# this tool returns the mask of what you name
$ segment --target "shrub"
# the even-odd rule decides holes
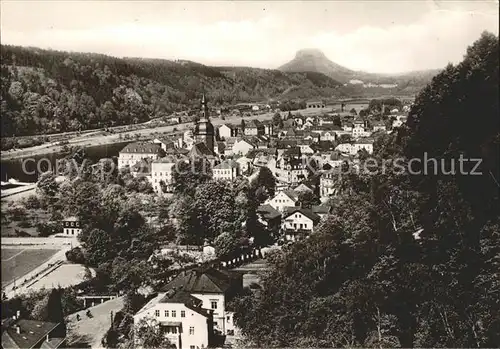
[[[70,250],[65,253],[67,260],[73,263],[80,264],[84,264],[85,262],[85,257],[83,252],[80,247],[76,247]]]
[[[25,208],[22,206],[12,206],[7,209],[7,211],[13,221],[19,221],[25,218],[27,213]]]
[[[47,237],[54,234],[58,233],[61,231],[61,227],[59,223],[55,222],[42,222],[37,224],[37,231],[39,236],[42,237]]]
[[[41,206],[40,200],[38,196],[36,195],[30,195],[30,196],[26,198],[23,202],[23,205],[28,209],[39,209]]]

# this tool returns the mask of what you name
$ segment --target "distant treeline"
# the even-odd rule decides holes
[[[121,59],[98,54],[74,53],[1,45],[1,94],[2,136],[18,136],[73,131],[144,122],[152,118],[167,116],[176,111],[197,107],[201,92],[205,91],[212,105],[225,105],[274,98],[283,101],[335,95],[343,96],[340,83],[320,73],[284,73],[274,70],[247,68],[210,67],[191,62],[178,63],[165,60],[139,59],[131,58]]]

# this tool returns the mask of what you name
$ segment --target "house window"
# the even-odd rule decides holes
[[[169,317],[169,310],[165,310],[165,317]]]
[[[174,310],[172,310],[172,317],[176,317],[176,311]]]
[[[213,309],[217,309],[217,300],[211,300],[211,308]]]
[[[155,310],[155,316],[158,317],[160,316],[160,311],[159,310]]]
[[[189,327],[189,335],[194,335],[194,327]]]
[[[185,317],[185,312],[183,309],[180,314],[182,316],[180,317]]]
[[[190,349],[195,349],[195,345],[190,345]]]

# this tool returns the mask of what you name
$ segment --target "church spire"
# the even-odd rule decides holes
[[[201,114],[201,119],[205,119],[208,120],[208,109],[206,101],[205,93],[203,92],[202,96],[201,105],[201,110],[202,116]]]

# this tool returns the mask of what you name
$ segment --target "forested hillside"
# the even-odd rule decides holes
[[[339,179],[340,194],[332,201],[333,209],[331,216],[319,226],[309,238],[287,247],[268,258],[271,268],[263,277],[261,289],[247,289],[247,293],[232,303],[236,322],[252,347],[369,347],[373,348],[396,347],[500,347],[500,200],[499,195],[500,179],[499,66],[498,36],[486,33],[468,49],[464,61],[455,66],[450,65],[434,79],[417,97],[409,116],[407,126],[376,140],[372,157],[358,166],[368,171],[345,171]]]
[[[253,101],[263,101],[273,97],[282,99],[305,98],[316,96],[331,96],[335,93],[340,93],[338,89],[339,83],[319,73],[283,73],[276,70],[244,68],[210,67],[188,61],[176,62],[165,60],[126,58],[122,59],[96,54],[72,53],[1,45],[1,102],[2,136],[15,136],[80,130],[146,121],[151,118],[164,116],[187,107],[196,105],[203,89],[214,105]]]

